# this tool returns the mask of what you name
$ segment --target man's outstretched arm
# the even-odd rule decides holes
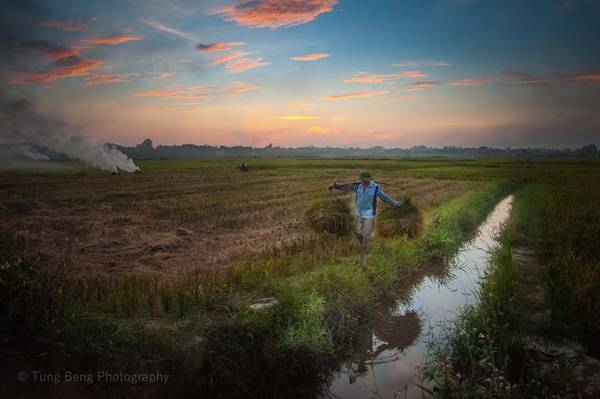
[[[401,203],[401,201],[398,201],[394,199],[388,195],[379,187],[377,191],[377,193],[379,197],[380,198],[387,203],[393,206],[399,206]]]
[[[357,190],[358,186],[361,183],[357,182],[353,182],[351,183],[343,183],[345,184],[334,183],[328,187],[330,189],[328,190],[335,189],[336,189],[347,192],[354,192]]]

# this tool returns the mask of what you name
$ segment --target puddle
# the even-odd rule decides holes
[[[427,338],[430,334],[439,335],[440,329],[445,327],[446,321],[455,319],[463,306],[474,302],[481,278],[489,262],[490,250],[498,245],[496,238],[510,214],[513,197],[512,195],[501,200],[481,226],[473,239],[463,245],[444,273],[434,272],[420,278],[409,291],[407,299],[398,301],[392,308],[392,312],[375,321],[373,330],[364,337],[358,355],[350,362],[345,363],[333,376],[322,397],[327,398],[422,398],[424,394],[415,384],[420,382],[417,368],[422,365],[427,349]]]

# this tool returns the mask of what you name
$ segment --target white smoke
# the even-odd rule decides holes
[[[48,116],[38,111],[33,103],[25,99],[13,99],[0,96],[0,142],[11,144],[26,143],[45,147],[55,152],[63,154],[72,159],[79,160],[86,164],[103,170],[117,173],[121,171],[134,172],[140,170],[133,161],[115,147],[111,145],[96,143],[87,138],[77,135],[72,135],[67,132],[74,129],[56,117]],[[22,155],[31,159],[43,159],[44,155],[40,154],[33,147],[26,145],[18,145],[13,147],[22,149]]]
[[[37,149],[30,145],[23,144],[19,144],[19,145],[0,147],[0,156],[4,159],[13,159],[18,158],[34,160],[46,160],[50,159],[47,155],[41,154]]]

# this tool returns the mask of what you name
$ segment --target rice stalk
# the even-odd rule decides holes
[[[423,216],[421,211],[412,203],[410,199],[406,199],[397,207],[386,207],[379,213],[377,223],[377,233],[383,237],[389,238],[404,235],[410,238],[417,238],[423,229]]]

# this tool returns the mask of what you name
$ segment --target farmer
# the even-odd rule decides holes
[[[359,262],[362,267],[366,266],[367,262],[367,247],[373,231],[377,205],[377,197],[394,206],[399,206],[400,202],[385,194],[379,185],[372,181],[372,176],[370,172],[365,170],[361,172],[359,177],[360,181],[351,183],[342,184],[334,183],[329,186],[329,190],[334,189],[338,189],[347,192],[355,192],[355,206],[356,220],[355,233],[359,243]]]

